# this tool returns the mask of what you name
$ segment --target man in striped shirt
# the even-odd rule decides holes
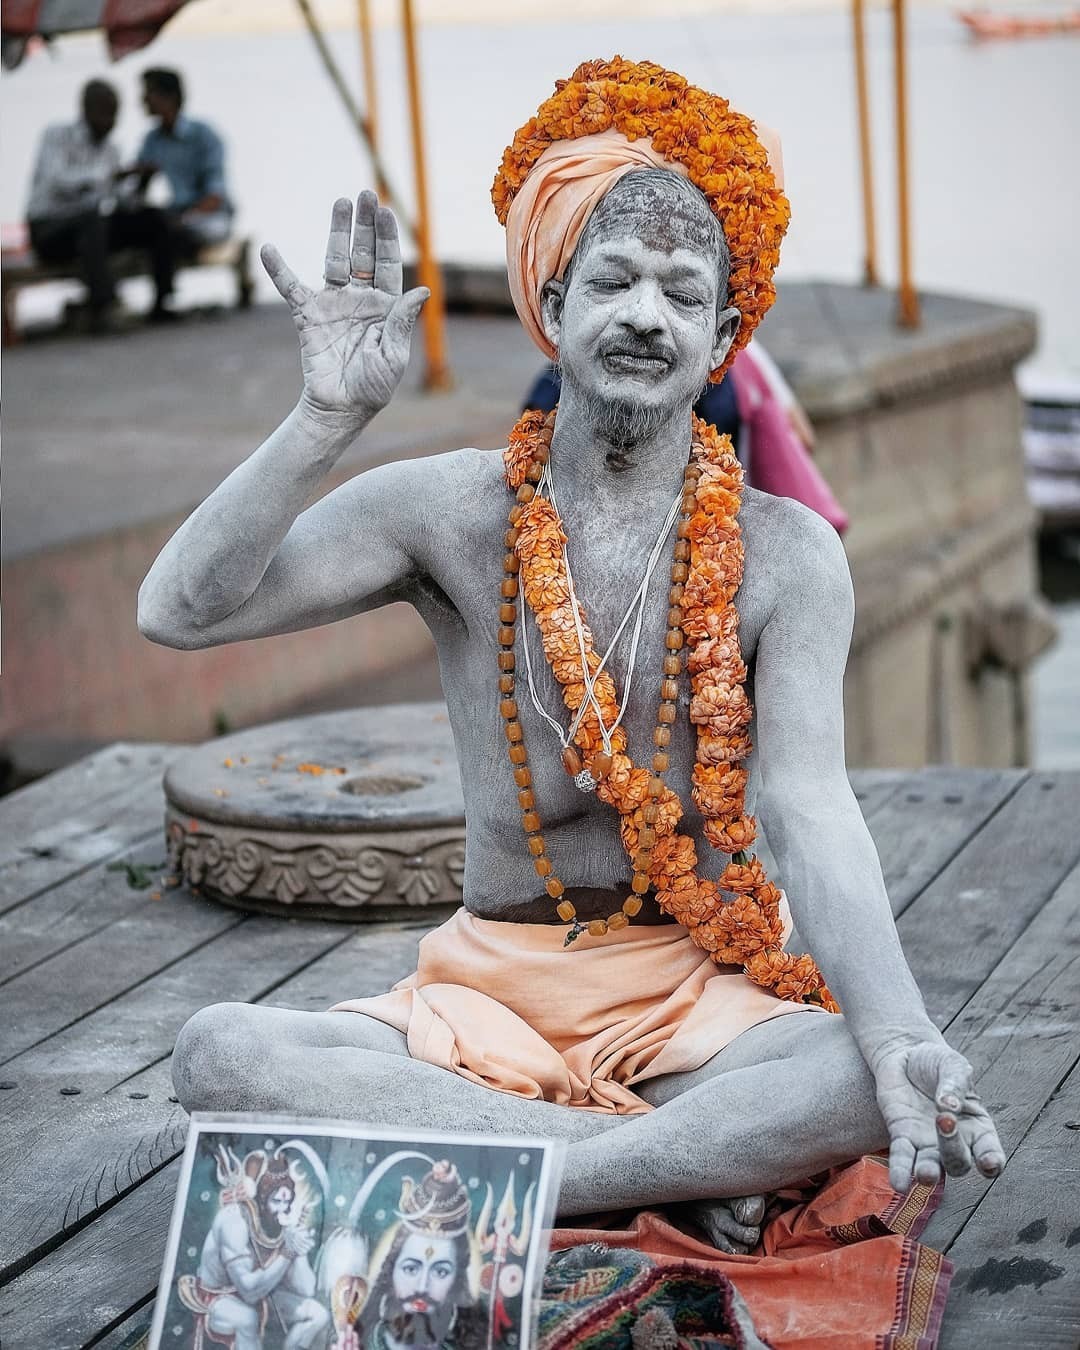
[[[110,138],[118,114],[118,96],[110,84],[93,79],[82,90],[80,119],[73,124],[58,124],[46,128],[36,157],[27,212],[31,243],[40,261],[47,263],[78,263],[88,291],[91,330],[103,332],[112,326],[115,315],[115,288],[108,254],[131,247],[148,249],[159,305],[172,289],[175,251],[164,212],[132,202],[120,187],[123,177],[118,153]]]

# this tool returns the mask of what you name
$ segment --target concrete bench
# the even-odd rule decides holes
[[[4,247],[0,255],[0,310],[2,314],[2,342],[4,346],[14,345],[19,339],[15,298],[20,290],[47,282],[81,280],[78,262],[44,263],[38,260],[28,245]],[[206,245],[192,258],[180,264],[179,270],[190,268],[223,267],[232,270],[235,279],[237,308],[247,308],[251,303],[254,287],[250,264],[251,239],[238,237],[218,243]],[[148,252],[138,249],[129,249],[110,254],[110,262],[114,277],[119,280],[150,275]]]

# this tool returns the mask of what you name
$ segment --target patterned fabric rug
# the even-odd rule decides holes
[[[583,1283],[576,1287],[553,1256],[549,1261],[541,1326],[541,1350],[567,1350],[571,1345],[596,1350],[685,1350],[693,1347],[766,1345],[773,1350],[936,1350],[953,1267],[943,1255],[917,1241],[938,1204],[942,1189],[915,1185],[903,1195],[892,1191],[883,1159],[868,1157],[780,1194],[769,1207],[759,1249],[749,1255],[729,1255],[715,1249],[699,1235],[650,1210],[602,1226],[556,1229],[552,1239],[552,1252],[576,1253]],[[663,1309],[672,1328],[666,1339],[634,1340],[635,1310]],[[616,1249],[626,1249],[647,1262],[623,1268],[611,1260]]]
[[[671,1350],[709,1350],[713,1347],[728,1347],[737,1350],[773,1350],[755,1332],[746,1305],[726,1275],[687,1263],[657,1263],[639,1251],[609,1247],[602,1243],[589,1243],[552,1254],[547,1264],[538,1319],[536,1350]]]

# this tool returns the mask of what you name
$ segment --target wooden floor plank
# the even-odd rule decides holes
[[[1059,773],[1052,780],[1041,775],[1028,778],[900,917],[897,924],[907,957],[934,1022],[943,1027],[968,1002],[1080,858],[1080,834],[1075,827],[1080,815],[1080,773]]]
[[[1076,1068],[1053,1096],[1021,1144],[1009,1166],[987,1194],[949,1253],[958,1267],[943,1325],[941,1350],[1015,1350],[1019,1347],[1036,1347],[1040,1350],[1075,1350],[1080,1343],[1080,1067]]]
[[[0,1211],[10,1217],[0,1228],[0,1274],[92,1211],[69,1208],[71,1194],[88,1194],[99,1207],[114,1196],[110,1176],[137,1180],[140,1159],[169,1124],[172,1104],[162,1100],[165,1073],[158,1081],[156,1114],[128,1095],[140,1089],[135,1076],[168,1060],[179,1027],[198,1008],[225,998],[254,1001],[343,938],[341,925],[255,917],[241,920],[225,934],[59,1034],[10,1061],[2,1072],[15,1087],[2,1093],[6,1127],[0,1134]],[[40,1166],[25,1168],[27,1157],[40,1158]]]
[[[242,914],[176,890],[161,892],[156,902],[145,892],[140,904],[105,928],[68,947],[7,982],[0,990],[0,1066],[5,1065],[19,1054],[112,1001],[243,922]]]
[[[345,999],[366,997],[386,992],[401,979],[416,970],[418,941],[431,928],[430,924],[396,924],[375,926],[360,925],[348,940],[278,987],[266,1001],[272,1006],[314,1011],[322,1011]]]
[[[7,914],[65,881],[83,875],[97,863],[120,856],[128,849],[156,834],[161,838],[161,858],[165,857],[164,838],[164,798],[157,783],[160,774],[156,768],[150,776],[132,781],[124,791],[104,800],[88,800],[74,807],[66,823],[30,837],[18,856],[0,870],[0,914]]]
[[[35,846],[48,847],[50,839],[70,838],[69,829],[73,817],[78,819],[87,805],[107,803],[114,798],[128,798],[133,783],[145,785],[161,779],[168,761],[183,748],[167,744],[118,742],[16,791],[0,798],[0,872]]]
[[[152,1318],[153,1301],[135,1311],[118,1326],[107,1333],[100,1339],[93,1342],[93,1350],[146,1350]]]
[[[39,894],[31,904],[19,905],[0,918],[0,1006],[3,1000],[2,985],[34,965],[149,904],[152,893],[161,891],[166,848],[156,822],[152,834],[116,860],[96,864],[80,875]],[[124,863],[146,870],[128,875]]]
[[[849,779],[864,818],[868,819],[895,791],[899,785],[909,782],[913,774],[908,770],[883,769],[864,769],[850,772]]]
[[[879,854],[894,915],[899,915],[954,857],[967,842],[1020,787],[1028,775],[1024,770],[963,770],[935,767],[904,778],[885,796],[864,813]]]
[[[0,1129],[0,1252],[0,1267],[16,1268],[37,1252],[40,1261],[14,1278],[4,1293],[5,1318],[15,1289],[17,1315],[42,1345],[78,1345],[115,1323],[102,1345],[117,1350],[139,1319],[129,1315],[157,1280],[174,1183],[152,1195],[183,1141],[185,1118],[171,1097],[167,1058],[176,1030],[194,1008],[225,998],[262,999],[277,1006],[322,1009],[338,999],[381,992],[414,967],[416,944],[425,927],[360,928],[348,936],[341,925],[293,924],[254,918],[244,919],[55,1036],[14,1058],[0,1073],[18,1087],[0,1094],[0,1111],[15,1118],[15,1137]],[[1070,911],[1080,842],[1076,840],[1080,776],[1057,775],[1049,792],[1021,773],[884,773],[852,778],[887,865],[910,956],[940,1024],[961,1013],[952,1035],[984,1068],[981,1087],[993,1105],[999,1090],[1014,1094],[1004,1107],[1004,1132],[1014,1143],[1033,1118],[1069,1039],[1052,1033],[1054,1018],[1076,1027],[1076,995],[1065,996],[1073,941]],[[111,945],[70,881],[23,907],[30,916],[39,904],[71,917],[66,949],[48,948],[49,923],[0,929],[21,938],[52,982],[81,980],[81,967],[68,951],[107,958]],[[956,1240],[959,1280],[971,1280],[1000,1236],[998,1189],[1027,1158],[1029,1141],[1038,1138],[1041,1118]],[[99,1292],[83,1281],[98,1279],[97,1244],[110,1251],[116,1214],[127,1206],[153,1255],[130,1280],[114,1269]],[[115,907],[110,926],[132,952],[155,941],[146,900],[125,907],[121,893],[103,889]],[[65,1299],[82,1298],[87,1318],[54,1334],[47,1324],[59,1272],[66,1272]],[[959,1231],[975,1199],[951,1196],[954,1231]],[[101,872],[92,859],[78,863],[91,885]],[[109,1258],[132,1265],[127,1239]],[[1015,1250],[1023,1253],[1043,1240],[1029,1235]],[[78,1097],[59,1096],[63,1084],[81,1088]],[[5,1324],[2,1344],[21,1345]],[[972,1350],[1006,1343],[978,1338]],[[1002,1300],[975,1287],[971,1295]],[[49,1161],[27,1169],[27,1157]],[[1080,1233],[1069,1255],[1080,1257]],[[157,1222],[157,1239],[144,1237]]]
[[[155,1289],[164,1253],[172,1204],[179,1173],[179,1161],[174,1161],[121,1199],[94,1222],[6,1286],[0,1303],[0,1343],[14,1350],[81,1350],[105,1328],[120,1323]]]
[[[946,1031],[951,1044],[969,1058],[975,1071],[978,1090],[993,1115],[1007,1155],[1010,1159],[1060,1082],[1068,1074],[1080,1052],[1080,864],[1069,873],[1055,893]],[[944,1198],[924,1237],[930,1245],[948,1251],[969,1216],[989,1189],[989,1183],[977,1177],[948,1180]]]

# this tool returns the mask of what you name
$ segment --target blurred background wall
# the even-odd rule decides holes
[[[498,274],[504,241],[487,197],[496,162],[514,129],[579,59],[616,52],[672,66],[781,132],[793,219],[779,276],[782,302],[763,332],[819,426],[819,462],[853,520],[848,540],[864,624],[848,686],[853,763],[992,762],[1080,763],[1080,716],[1068,694],[1080,677],[1076,538],[1071,529],[1044,531],[1041,574],[1036,568],[1039,520],[1027,503],[1022,445],[1023,405],[1013,378],[1071,389],[1080,381],[1080,197],[1071,149],[1080,123],[1080,36],[973,42],[951,5],[932,0],[910,5],[908,55],[915,275],[921,290],[1000,306],[933,310],[929,338],[895,333],[888,294],[873,315],[874,348],[861,302],[862,236],[850,7],[816,0],[755,0],[754,5],[694,2],[429,0],[417,6],[435,254],[479,277]],[[0,676],[0,738],[17,773],[50,763],[83,742],[125,735],[192,739],[289,710],[438,692],[429,640],[412,613],[397,608],[324,631],[205,654],[151,650],[134,631],[134,591],[165,532],[273,427],[300,389],[290,323],[261,274],[251,314],[230,313],[232,277],[209,271],[183,274],[178,302],[192,313],[180,332],[132,334],[96,343],[50,332],[76,286],[35,287],[18,297],[24,344],[5,353],[4,675]],[[152,64],[183,71],[191,114],[212,122],[226,138],[239,233],[274,242],[309,280],[318,276],[330,201],[372,182],[371,164],[330,85],[294,6],[283,0],[194,0],[148,48],[110,67],[99,36],[69,36],[0,77],[0,222],[21,219],[35,147],[47,123],[71,119],[85,79],[103,75],[121,91],[118,143],[132,154],[147,126],[138,96],[138,72]],[[510,318],[490,315],[451,321],[452,393],[424,395],[418,370],[343,472],[400,454],[500,443],[539,362]],[[868,4],[868,46],[881,273],[887,287],[897,280],[890,23],[885,6]],[[373,0],[380,142],[398,194],[414,209],[398,5]],[[351,88],[361,88],[356,12],[349,0],[322,0],[315,8]],[[1063,640],[1037,665],[1030,623],[1042,576]],[[1002,0],[991,9],[1023,15],[1053,7]],[[147,302],[148,282],[129,281],[124,292],[135,309]],[[906,611],[896,600],[901,571],[917,596]],[[844,381],[860,385],[862,402],[835,398]]]

